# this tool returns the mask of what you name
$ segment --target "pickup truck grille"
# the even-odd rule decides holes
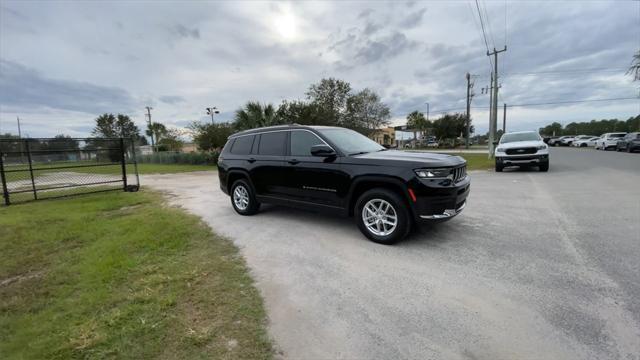
[[[537,151],[536,147],[525,147],[521,148],[514,148],[508,149],[505,151],[507,155],[520,155],[531,154],[535,154]]]
[[[466,175],[466,165],[450,170],[453,177],[453,182],[456,183],[463,179]]]

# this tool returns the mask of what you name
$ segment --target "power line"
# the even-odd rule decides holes
[[[535,103],[513,104],[507,105],[507,107],[530,107],[534,106],[557,105],[563,104],[582,103],[594,102],[615,101],[640,100],[640,97],[623,97],[621,98],[613,98],[595,99],[573,100],[560,101],[548,102]],[[431,113],[437,114],[441,114],[454,111],[462,111],[467,108],[460,107],[458,108],[452,108],[440,110],[432,110]],[[490,106],[474,106],[470,109],[490,109]]]
[[[487,26],[490,37],[491,38],[493,47],[495,48],[496,46],[495,38],[494,37],[492,27],[490,22],[490,18],[487,11],[486,7],[486,3],[484,0],[482,3],[482,7],[485,17],[486,23],[487,21]]]
[[[504,76],[523,75],[536,75],[557,74],[561,74],[584,73],[610,72],[626,71],[627,68],[588,68],[584,69],[561,70],[553,71],[528,72],[521,72],[509,73]]]
[[[483,19],[478,0],[475,0],[476,6],[480,20],[484,41],[486,48],[487,52],[489,52],[489,48],[486,33]],[[491,58],[489,58],[491,68],[493,68],[493,64]]]

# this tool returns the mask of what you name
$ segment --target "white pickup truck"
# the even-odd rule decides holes
[[[533,131],[528,131],[524,132],[514,132],[503,134],[495,150],[495,172],[501,172],[504,167],[513,166],[537,166],[540,171],[546,172],[549,168],[549,154],[548,147],[538,133]]]

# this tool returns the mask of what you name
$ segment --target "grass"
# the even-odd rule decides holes
[[[178,209],[165,206],[157,193],[145,191],[136,193],[115,192],[17,205],[0,209],[0,355],[1,359],[138,358],[235,358],[267,359],[272,356],[273,351],[265,329],[265,311],[260,297],[237,250],[229,241],[214,234],[197,218]]]
[[[117,175],[121,174],[121,164],[111,164],[104,166],[83,167],[59,169],[49,169],[51,168],[65,166],[75,166],[84,165],[88,163],[77,162],[79,163],[59,163],[45,164],[37,163],[33,165],[34,170],[34,177],[37,178],[41,176],[58,172],[69,172],[106,175],[107,174]],[[217,170],[217,166],[207,165],[175,164],[163,164],[145,163],[137,165],[138,171],[140,175],[151,174],[158,174],[177,173],[199,171],[213,171]],[[19,166],[5,166],[5,170],[25,170],[17,172],[6,172],[7,182],[31,179],[29,171],[27,166],[21,165]],[[133,174],[135,169],[133,164],[126,164],[126,170],[128,174]]]
[[[482,170],[493,169],[495,165],[494,160],[488,158],[487,154],[469,153],[456,153],[456,155],[463,157],[467,162],[467,170]]]

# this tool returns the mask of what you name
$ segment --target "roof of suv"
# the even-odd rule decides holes
[[[340,127],[326,126],[316,126],[293,124],[289,124],[285,125],[279,125],[263,127],[250,129],[241,131],[233,134],[228,137],[231,138],[238,136],[265,132],[267,131],[284,130],[307,129],[313,129],[317,130],[322,129],[340,129]]]

